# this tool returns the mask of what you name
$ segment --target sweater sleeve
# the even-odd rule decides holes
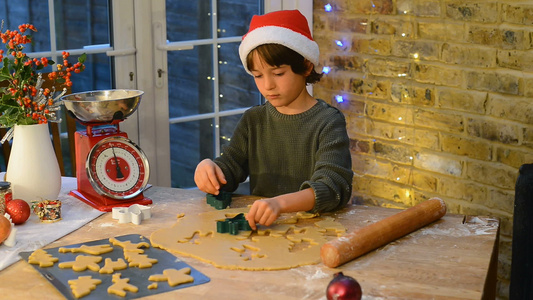
[[[247,131],[248,123],[246,120],[246,112],[238,123],[229,144],[223,146],[223,150],[221,155],[213,160],[222,170],[225,176],[227,183],[222,188],[223,191],[232,192],[236,190],[241,182],[245,181],[249,174],[249,169],[247,148],[248,142],[248,129]]]
[[[346,130],[346,122],[343,115],[339,112],[333,120],[329,120],[319,133],[319,146],[316,153],[317,159],[314,168],[314,172],[310,180],[306,181],[301,185],[300,189],[312,188],[315,195],[315,206],[311,212],[320,212],[333,211],[341,208],[348,203],[351,197],[353,173],[351,164],[351,156],[349,148],[349,139]]]

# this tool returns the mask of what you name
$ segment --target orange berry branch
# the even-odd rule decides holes
[[[71,64],[68,60],[70,53],[62,51],[63,64],[57,64],[57,71],[53,71],[48,74],[48,78],[43,79],[39,71],[44,68],[55,64],[55,62],[45,57],[39,58],[31,58],[23,52],[25,44],[31,43],[32,39],[30,32],[38,32],[32,24],[23,24],[18,26],[18,30],[7,30],[3,33],[3,22],[0,31],[0,38],[5,46],[6,50],[0,49],[0,82],[4,83],[0,89],[0,127],[12,127],[16,125],[42,124],[49,122],[60,122],[61,118],[55,113],[60,109],[59,100],[66,91],[66,87],[72,86],[71,76],[73,72],[78,73],[84,70],[85,54],[80,56],[77,63]],[[55,88],[50,89],[41,87],[44,80],[49,80],[64,86],[63,91],[57,94]]]

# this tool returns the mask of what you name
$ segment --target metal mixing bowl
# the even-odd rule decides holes
[[[114,120],[123,120],[135,112],[140,102],[142,96],[145,92],[138,90],[115,89],[111,90],[103,90],[75,93],[64,96],[61,99],[66,109],[78,120],[85,123],[109,123]]]

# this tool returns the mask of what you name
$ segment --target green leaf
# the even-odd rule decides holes
[[[3,73],[0,73],[0,81],[10,80],[8,79],[12,78],[10,76]]]
[[[85,62],[87,57],[86,53],[84,53],[79,57],[78,58],[78,62],[83,63]]]

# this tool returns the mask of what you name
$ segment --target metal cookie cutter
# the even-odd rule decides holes
[[[116,207],[112,208],[112,219],[118,219],[118,223],[132,223],[136,225],[140,225],[143,220],[151,218],[151,207],[137,204],[134,204],[128,207]]]

